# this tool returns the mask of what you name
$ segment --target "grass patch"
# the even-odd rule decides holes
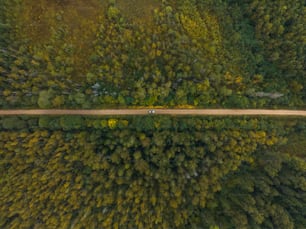
[[[128,0],[130,1],[124,0],[118,0],[117,3],[118,7],[122,13],[124,17],[125,17],[130,20],[137,23],[149,24],[152,22],[153,18],[153,10],[160,7],[160,2],[162,1],[154,0]]]
[[[28,42],[28,45],[34,54],[39,46],[47,47],[51,47],[55,50],[59,50],[63,47],[69,46],[74,48],[71,57],[71,62],[73,62],[75,67],[75,72],[82,72],[90,67],[89,58],[93,50],[93,45],[98,29],[99,23],[97,23],[101,18],[102,12],[106,6],[97,0],[67,0],[63,1],[55,0],[52,1],[42,0],[33,1],[29,0],[24,0],[16,14],[15,30],[17,39]]]
[[[292,155],[302,158],[306,158],[306,132],[303,132],[299,134],[296,133],[289,136],[288,135],[288,139],[287,144],[280,147],[280,151],[284,153],[289,153]]]

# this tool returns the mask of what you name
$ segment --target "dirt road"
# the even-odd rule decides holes
[[[278,110],[256,109],[154,109],[155,113],[154,115],[203,115],[222,116],[280,116],[302,116],[306,117],[306,110]],[[151,109],[110,109],[90,110],[80,109],[76,110],[68,109],[31,109],[27,110],[18,109],[14,110],[0,110],[0,116],[26,115],[77,115],[96,116],[119,115],[153,115],[148,113]]]

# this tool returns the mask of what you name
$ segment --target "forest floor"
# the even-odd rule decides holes
[[[254,109],[154,109],[155,112],[154,115],[201,115],[224,116],[239,116],[250,115],[263,116],[261,115],[270,116],[306,116],[306,110],[288,110]],[[11,109],[9,110],[0,110],[0,116],[7,115],[94,115],[98,116],[109,115],[153,115],[149,113],[152,109],[101,109],[97,110],[75,109]]]

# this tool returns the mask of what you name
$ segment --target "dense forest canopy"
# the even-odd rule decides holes
[[[163,117],[157,116],[118,118],[114,117],[98,118],[64,116],[35,118],[27,117],[2,118],[0,136],[0,171],[2,175],[0,179],[0,228],[194,228],[279,228],[284,229],[303,228],[306,224],[306,170],[305,155],[306,124],[305,119],[233,118],[219,118]],[[302,138],[305,146],[297,152],[291,151],[292,144],[286,141],[294,136]]]
[[[281,229],[306,228],[306,120],[297,118],[229,117],[181,117],[156,115],[119,117],[66,116],[26,116],[0,117],[0,228],[155,228],[210,229],[233,228],[274,228]],[[62,108],[173,107],[305,108],[306,97],[305,74],[305,5],[303,0],[244,0],[108,0],[0,0],[0,109],[19,108]]]
[[[177,1],[141,0],[126,1],[70,0],[61,1],[1,0],[0,26],[1,32],[0,51],[0,103],[2,107],[31,107],[52,108],[71,107],[95,108],[121,106],[172,106],[186,105],[198,107],[300,107],[305,105],[305,26],[306,22],[304,0],[261,1],[255,0],[240,1],[182,0]]]

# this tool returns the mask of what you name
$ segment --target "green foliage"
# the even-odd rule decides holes
[[[39,108],[50,108],[51,104],[51,95],[49,91],[44,90],[39,93],[38,101],[37,101]]]
[[[305,36],[305,31],[303,25],[305,22],[303,2],[298,0],[288,2],[288,1],[267,2],[263,1],[260,2],[256,1],[251,1],[249,8],[250,15],[256,27],[256,36],[263,41],[263,45],[265,49],[266,54],[271,62],[275,62],[282,71],[284,71],[283,76],[289,78],[293,77],[295,78],[302,77],[303,71],[303,64],[305,61],[305,56],[302,51],[305,46],[305,41],[303,41],[303,36]]]
[[[239,228],[305,228],[306,206],[305,124],[304,120],[271,120],[267,118],[180,118],[151,116],[122,118],[116,117],[101,118],[74,116],[50,117],[42,116],[38,118],[2,117],[0,123],[0,228]],[[220,1],[171,0],[167,1],[148,0],[122,1],[78,0],[74,1],[20,0],[0,0],[0,107],[5,108],[99,108],[125,106],[238,107],[305,107],[305,29],[304,2],[300,0],[284,1],[248,0],[243,2],[234,0]],[[283,94],[280,98],[258,97],[257,92]]]
[[[235,228],[301,228],[305,223],[305,161],[284,153],[280,153],[276,150],[284,144],[286,135],[299,131],[304,122],[303,120],[279,120],[248,118],[208,118],[134,117],[126,119],[112,117],[104,118],[66,116],[62,117],[16,118],[2,118],[1,122],[4,130],[0,132],[0,171],[3,175],[0,180],[0,228],[36,227],[79,228],[85,227],[96,228]],[[24,130],[22,126],[9,128],[7,123],[16,123],[22,121],[33,126],[31,130]],[[40,127],[36,127],[38,118]]]
[[[1,39],[0,60],[0,104],[5,107],[48,107],[52,108],[69,107],[97,108],[118,106],[166,106],[229,107],[304,106],[305,101],[304,96],[306,88],[303,81],[305,56],[303,52],[305,45],[303,38],[305,34],[302,0],[270,2],[247,1],[247,4],[237,4],[237,1],[169,1],[165,2],[136,0],[132,3],[120,0],[107,3],[96,0],[85,1],[79,0],[73,6],[70,0],[65,2],[39,0],[39,4],[28,1],[14,1],[2,0],[0,20]],[[253,95],[261,91],[284,94],[279,98],[259,98]]]
[[[305,7],[304,2],[299,0],[287,1],[281,0],[283,1],[250,1],[246,4],[245,9],[251,19],[255,29],[257,39],[261,41],[261,45],[264,55],[269,63],[268,67],[272,69],[270,72],[271,84],[277,79],[285,80],[284,84],[290,88],[291,100],[300,103],[304,103],[305,100],[305,87],[302,91],[303,88],[305,77],[305,39],[306,32],[304,28],[306,21],[304,14],[305,14]],[[298,97],[304,99],[304,101],[297,101]],[[291,85],[295,85],[293,89]]]
[[[266,154],[259,153],[254,157],[256,158],[253,166],[243,165],[239,171],[228,175],[224,180],[222,190],[217,194],[215,206],[207,212],[203,211],[202,217],[210,215],[214,222],[219,222],[220,227],[227,227],[244,228],[256,228],[256,224],[264,228],[302,228],[305,224],[305,215],[304,211],[306,202],[305,189],[305,178],[306,172],[305,161],[294,157],[276,152],[271,152]]]
[[[4,118],[2,121],[2,127],[5,129],[11,130],[14,129],[22,129],[26,127],[27,126],[25,121],[19,118],[15,117],[7,117],[9,118]]]
[[[59,122],[61,127],[65,130],[80,129],[78,128],[82,127],[83,122],[83,118],[79,116],[64,116],[62,117],[61,117]]]

